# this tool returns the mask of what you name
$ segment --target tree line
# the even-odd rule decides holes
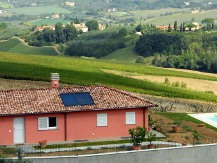
[[[31,46],[39,46],[37,47],[44,46],[49,46],[55,44],[63,44],[73,40],[77,38],[78,36],[79,35],[83,33],[83,31],[81,30],[79,31],[74,27],[73,22],[64,26],[63,25],[63,24],[59,22],[60,23],[55,24],[54,31],[53,29],[45,28],[44,30],[40,31],[33,32],[33,33],[26,37],[25,41]],[[88,27],[88,31],[97,30],[98,30],[98,22],[95,20],[90,20],[86,22],[86,26]],[[76,19],[75,18],[75,23],[80,23],[80,21]]]
[[[125,37],[128,31],[124,28],[122,28],[117,31],[98,31],[100,32],[95,31],[86,33],[82,35],[78,39],[68,42],[65,49],[65,55],[74,56],[83,56],[99,58],[103,57],[109,54],[118,49],[124,48],[125,47],[125,43],[127,40]]]
[[[164,67],[179,68],[195,70],[210,72],[217,72],[217,33],[180,33],[175,32],[171,33],[165,33],[167,32],[162,33],[158,33],[148,34],[141,36],[139,40],[136,43],[135,48],[138,53],[142,56],[155,56],[153,63],[154,65]]]

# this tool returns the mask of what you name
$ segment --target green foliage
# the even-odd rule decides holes
[[[153,133],[153,132],[149,132],[148,131],[147,136],[146,140],[150,143],[148,144],[152,144],[153,143],[151,142],[156,140],[156,134]]]
[[[173,54],[181,54],[183,50],[186,50],[187,46],[187,42],[184,38],[184,35],[179,34],[175,33],[154,33],[152,34],[148,34],[141,36],[139,40],[136,43],[135,48],[138,53],[143,56],[148,56],[153,55],[156,53],[161,53],[167,52]]]
[[[98,22],[95,20],[91,20],[87,21],[85,25],[88,27],[88,31],[97,30],[99,30],[98,26]]]
[[[177,82],[172,83],[172,86],[179,87],[180,85],[179,81],[175,81]]]
[[[78,39],[67,43],[67,48],[66,46],[65,53],[66,55],[75,56],[85,56],[99,58],[103,57],[117,50],[125,47],[125,44],[126,40],[124,36],[126,35],[126,29],[124,28],[122,29],[120,29],[119,32],[113,31],[108,31],[90,32],[86,34],[82,34]]]
[[[144,57],[140,56],[136,59],[135,63],[144,63]]]
[[[217,73],[217,51],[216,53],[217,47],[217,42],[216,40],[217,36],[216,32],[211,34],[209,33],[197,34],[192,33],[188,35],[184,34],[180,34],[183,36],[184,42],[188,43],[188,45],[186,48],[182,48],[182,44],[180,44],[181,55],[175,55],[174,49],[171,45],[169,49],[168,49],[163,52],[162,51],[160,52],[164,54],[159,55],[155,55],[155,57],[152,62],[155,66],[159,66],[173,68],[180,68],[185,69],[196,70],[215,73],[216,71]],[[169,43],[168,46],[170,45]]]
[[[145,140],[146,130],[145,128],[138,126],[136,128],[132,128],[128,130],[129,133],[131,137],[131,140],[134,146],[135,144],[135,146],[139,145]]]
[[[170,84],[169,80],[166,76],[164,83],[166,84]]]
[[[55,25],[55,30],[49,29],[45,29],[42,31],[37,31],[33,33],[27,37],[26,37],[25,41],[28,42],[29,45],[34,46],[39,46],[37,47],[44,46],[49,46],[55,44],[53,43],[57,43],[59,44],[67,42],[73,40],[78,37],[78,32],[73,25],[74,24],[67,24],[64,29],[62,23],[60,23],[60,22]]]
[[[192,134],[195,140],[199,141],[202,137],[203,139],[203,136],[199,134],[195,129]]]

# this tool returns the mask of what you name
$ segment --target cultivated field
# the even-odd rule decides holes
[[[217,95],[217,81],[213,81],[197,79],[187,78],[183,77],[167,76],[146,75],[140,75],[132,73],[112,70],[105,70],[105,72],[112,73],[114,74],[128,77],[141,80],[146,80],[159,83],[165,84],[165,79],[167,78],[169,83],[166,84],[169,84],[174,85],[178,82],[180,87],[181,85],[182,84],[186,84],[186,88],[188,89],[200,91],[213,93]],[[217,75],[213,74],[214,75],[217,77]],[[193,72],[194,74],[194,71],[190,71]],[[202,74],[201,72],[200,74]]]
[[[174,22],[177,21],[179,25],[180,24],[183,22],[189,22],[191,21],[201,23],[202,20],[206,18],[212,18],[217,19],[217,9],[213,10],[205,11],[203,11],[199,13],[194,14],[190,13],[186,13],[178,14],[171,15],[158,17],[147,20],[146,19],[146,23],[151,23],[157,25],[168,25],[170,22],[173,25]]]
[[[63,24],[67,24],[68,21],[63,19],[39,19],[41,20],[31,21],[30,23],[37,26],[46,25],[54,25],[59,22]]]
[[[189,13],[190,11],[190,9],[186,8],[182,9],[174,8],[165,8],[167,9],[151,10],[146,10],[132,11],[128,12],[133,14],[131,15],[134,15],[136,19],[138,19],[142,18],[142,19],[154,17],[160,17],[158,16],[167,14],[182,13]]]
[[[16,14],[34,15],[49,14],[54,13],[58,14],[56,13],[66,14],[70,14],[71,12],[65,9],[55,6],[42,6],[44,7],[40,6],[42,7],[27,7],[13,8],[8,11],[10,11]]]
[[[0,51],[5,52],[17,53],[22,54],[35,54],[39,55],[37,54],[44,55],[57,55],[57,53],[54,48],[50,47],[33,47],[25,45],[24,43],[19,40],[14,38],[15,39],[11,39],[7,41],[1,41],[0,44]]]
[[[210,101],[217,102],[216,96],[212,94],[196,91],[189,90],[185,88],[175,87],[168,85],[157,83],[151,82],[147,80],[140,80],[113,74],[103,72],[104,69],[110,70],[114,70],[130,72],[135,73],[142,75],[149,75],[172,76],[190,78],[201,79],[206,80],[217,81],[217,77],[210,76],[206,75],[200,75],[192,73],[184,73],[171,70],[167,70],[160,68],[153,67],[137,64],[125,64],[115,63],[103,61],[92,59],[84,59],[60,56],[56,57],[52,56],[47,56],[25,55],[5,53],[0,53],[0,77],[20,79],[37,80],[50,81],[50,73],[54,72],[58,72],[60,74],[62,83],[74,84],[79,85],[100,84],[110,86],[129,91],[134,92],[145,94],[155,95],[169,97],[176,97],[190,99],[194,99],[206,101]]]

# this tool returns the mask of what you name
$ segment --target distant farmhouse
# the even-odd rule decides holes
[[[169,30],[168,29],[168,26],[164,25],[160,26],[156,26],[155,28],[165,31]],[[172,25],[171,27],[172,31],[174,28]]]
[[[0,14],[6,13],[6,11],[4,10],[0,10]]]
[[[66,1],[65,4],[67,6],[74,7],[75,6],[75,2],[70,2]]]
[[[76,29],[77,31],[88,32],[88,27],[84,24],[86,23],[81,23],[77,24],[73,23],[73,25]],[[39,31],[41,32],[42,31],[45,29],[48,29],[55,30],[55,26],[39,26],[34,28],[34,32]],[[105,26],[101,24],[99,24],[99,30],[104,30],[105,28]],[[63,27],[65,27],[64,24]]]
[[[73,25],[76,29],[77,31],[88,32],[88,27],[84,25],[86,24],[84,23],[77,24],[73,23]]]
[[[117,12],[117,8],[112,8],[110,9],[106,10],[109,12]]]
[[[34,32],[37,31],[41,32],[42,31],[45,29],[48,29],[55,30],[55,27],[53,26],[43,26],[39,27],[35,27],[34,29]]]
[[[192,9],[191,12],[193,14],[201,12],[201,10],[196,9]]]

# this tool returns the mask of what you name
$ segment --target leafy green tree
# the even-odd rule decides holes
[[[174,24],[174,31],[177,31],[177,21],[175,21]]]
[[[96,30],[100,29],[98,27],[98,22],[95,20],[90,20],[86,22],[86,26],[87,26],[89,31]]]
[[[169,22],[168,31],[169,32],[171,32],[171,26]]]
[[[55,31],[56,39],[56,43],[64,43],[65,41],[65,36],[64,35],[62,23],[57,23],[55,26]]]
[[[74,24],[67,24],[65,27],[64,31],[65,39],[67,42],[72,40],[76,38],[78,36],[78,32],[74,26],[72,25]]]
[[[189,28],[189,31],[191,31],[193,27],[194,28],[197,26],[195,24],[191,23],[189,24],[188,24],[185,26]]]
[[[181,22],[180,28],[180,32],[183,32],[183,24]]]
[[[134,29],[138,32],[141,32],[143,28],[141,24],[137,25],[138,26]]]
[[[127,35],[127,29],[125,28],[121,28],[118,32],[118,36],[121,37],[123,37]]]
[[[210,30],[212,27],[212,23],[214,23],[214,18],[206,18],[201,21],[203,22],[201,23],[206,24],[206,30]]]
[[[73,22],[76,24],[80,24],[82,22],[79,18],[75,17],[77,18],[73,19]]]

